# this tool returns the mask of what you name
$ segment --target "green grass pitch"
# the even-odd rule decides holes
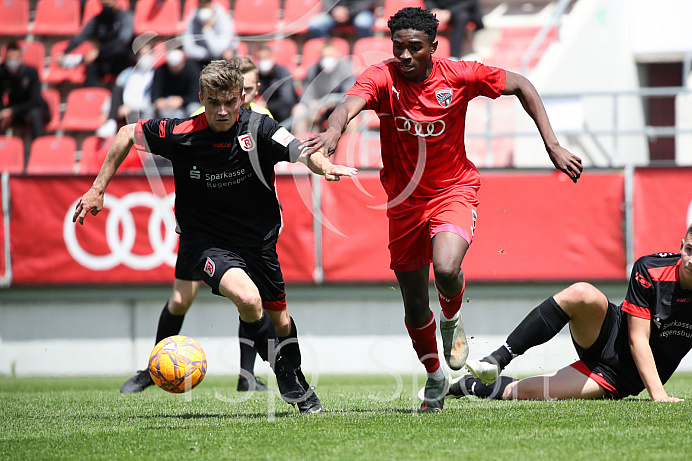
[[[122,395],[117,392],[125,378],[0,378],[0,460],[221,460],[234,459],[261,460],[437,460],[497,460],[591,460],[692,459],[692,374],[676,374],[666,386],[669,394],[688,399],[675,405],[650,402],[647,394],[621,401],[510,402],[469,399],[447,400],[444,411],[438,414],[418,414],[413,411],[419,404],[414,395],[425,379],[421,376],[322,376],[317,387],[326,412],[319,416],[303,416],[275,396],[257,393],[251,396],[235,392],[236,377],[210,376],[189,394],[173,395],[154,387],[135,395]]]

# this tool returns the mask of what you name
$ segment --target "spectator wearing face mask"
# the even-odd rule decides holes
[[[151,94],[154,71],[153,67],[155,60],[153,53],[153,45],[149,36],[139,36],[133,44],[137,52],[137,64],[126,69],[119,74],[112,89],[111,99],[107,101],[102,110],[102,124],[95,134],[104,138],[115,136],[119,127],[131,121],[143,118],[149,119],[154,117],[154,108],[152,104]]]
[[[23,64],[21,49],[16,41],[12,41],[7,45],[5,62],[0,66],[0,132],[4,133],[9,127],[27,125],[31,128],[31,137],[35,138],[44,134],[44,126],[50,119],[50,113],[47,105],[41,95],[41,86],[37,70],[30,66]],[[7,105],[3,102],[7,97]]]
[[[190,15],[187,20],[187,25],[182,37],[183,49],[189,60],[196,61],[200,69],[213,60],[222,59],[226,60],[234,57],[238,42],[231,15],[224,7],[209,0],[200,0],[197,7]]]
[[[322,45],[320,61],[309,68],[303,84],[304,92],[299,102],[293,109],[294,124],[292,130],[294,134],[305,134],[312,131],[313,125],[317,125],[320,132],[323,121],[327,119],[339,101],[338,95],[343,95],[355,82],[355,78],[352,73],[351,66],[348,59],[339,55],[337,47],[332,41],[328,40]],[[331,94],[334,98],[328,98]]]
[[[86,65],[86,78],[83,86],[98,86],[106,75],[116,76],[122,71],[133,64],[134,58],[131,46],[134,35],[134,21],[132,12],[118,9],[118,0],[101,0],[102,6],[102,11],[88,22],[80,33],[72,38],[64,52],[55,57],[57,64],[64,66],[75,65],[64,57],[86,40],[95,41],[98,45],[94,50],[83,57],[83,61]]]
[[[316,16],[310,21],[308,33],[309,38],[324,38],[328,37],[331,30],[338,26],[349,25],[353,25],[356,29],[357,37],[360,38],[371,36],[374,19],[375,0],[323,0],[323,6],[326,12]]]
[[[260,86],[259,89],[260,94],[267,103],[267,108],[274,116],[276,120],[280,123],[291,115],[291,111],[297,100],[293,84],[293,79],[288,69],[275,63],[271,48],[265,44],[260,46],[257,53]]]
[[[199,84],[198,80],[199,70],[196,64],[186,59],[185,53],[178,48],[168,51],[166,58],[166,64],[159,67],[154,71],[152,87],[152,98],[154,105],[156,118],[184,118],[189,116],[202,106],[199,100]]]

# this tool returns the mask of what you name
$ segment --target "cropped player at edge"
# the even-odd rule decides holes
[[[235,61],[218,60],[204,67],[199,77],[200,99],[205,108],[204,114],[184,119],[141,120],[120,129],[92,186],[78,202],[72,219],[82,224],[88,212],[95,215],[102,209],[107,186],[134,143],[140,149],[168,158],[173,166],[176,195],[175,214],[180,235],[179,258],[211,288],[214,294],[227,297],[236,305],[242,326],[262,359],[269,362],[276,376],[278,388],[284,401],[297,405],[301,413],[319,413],[323,409],[314,389],[299,371],[301,359],[296,327],[286,308],[285,286],[276,251],[277,239],[281,225],[281,214],[273,182],[275,164],[281,161],[297,161],[303,146],[288,131],[268,116],[255,113],[241,106],[244,100],[243,77]],[[301,160],[314,172],[332,180],[357,174],[355,169],[332,164],[320,153]]]
[[[534,399],[538,400],[620,398],[638,394],[646,389],[653,401],[678,402],[684,400],[667,394],[664,386],[692,347],[692,224],[687,229],[678,253],[658,253],[639,258],[633,266],[624,302],[619,307],[609,301],[604,294],[592,285],[584,282],[577,283],[554,295],[532,310],[507,338],[501,347],[479,361],[469,360],[466,367],[474,374],[459,378],[450,388],[450,395],[457,397],[468,395],[494,399]],[[552,338],[567,324],[577,353],[580,360],[553,373],[519,380],[499,374],[512,360],[532,347],[545,343]]]
[[[450,382],[449,373],[441,366],[437,351],[435,318],[428,304],[428,275],[431,262],[442,309],[440,324],[444,355],[450,368],[458,370],[464,367],[469,350],[460,314],[465,282],[461,264],[474,236],[478,204],[479,174],[474,164],[467,158],[464,145],[465,119],[468,101],[480,95],[495,99],[501,95],[515,95],[534,121],[543,140],[549,157],[555,167],[576,182],[582,171],[581,160],[561,147],[551,127],[541,99],[532,84],[521,75],[475,62],[457,62],[435,57],[438,21],[433,14],[420,8],[403,8],[389,19],[394,58],[369,67],[359,78],[329,118],[326,131],[303,141],[310,148],[303,155],[323,149],[329,154],[333,153],[349,121],[364,109],[374,110],[379,116],[382,159],[381,181],[388,196],[389,240],[391,263],[401,289],[405,313],[405,323],[414,348],[428,375],[421,411],[441,410]]]

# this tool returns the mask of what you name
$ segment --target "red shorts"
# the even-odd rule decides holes
[[[477,197],[478,186],[469,186],[456,188],[413,207],[407,208],[405,212],[397,212],[395,217],[389,214],[389,246],[391,259],[390,268],[395,271],[404,272],[416,270],[432,262],[432,239],[437,233],[445,231],[452,232],[462,237],[470,244],[473,238],[477,216],[476,210],[479,203]]]

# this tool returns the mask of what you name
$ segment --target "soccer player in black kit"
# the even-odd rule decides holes
[[[663,386],[692,347],[692,225],[690,225],[681,244],[680,253],[659,253],[641,257],[634,263],[624,303],[619,306],[609,302],[605,295],[588,283],[576,283],[545,301],[533,310],[508,337],[504,345],[480,361],[470,360],[465,366],[474,374],[459,378],[452,386],[448,395],[456,396],[469,395],[499,399],[592,399],[605,398],[618,399],[637,394],[646,389],[653,401],[678,402],[683,400],[668,395]],[[544,343],[553,337],[568,323],[573,341],[580,360],[551,374],[518,380],[498,375],[514,357],[522,354],[531,347]]]
[[[275,373],[280,393],[285,401],[297,404],[301,413],[318,413],[322,411],[321,403],[300,370],[301,356],[295,323],[287,312],[283,278],[276,251],[276,244],[281,222],[280,208],[273,184],[274,165],[280,161],[302,161],[314,172],[332,180],[356,174],[356,169],[332,164],[321,154],[306,161],[300,158],[302,144],[271,118],[243,108],[243,77],[235,61],[211,61],[199,74],[200,100],[206,109],[204,113],[191,118],[143,120],[120,129],[92,186],[79,200],[72,220],[82,224],[87,212],[95,215],[102,209],[106,187],[134,143],[138,149],[157,154],[169,159],[173,166],[176,193],[175,212],[180,236],[179,257],[211,287],[213,293],[229,298],[237,306],[242,326],[254,343],[261,358],[269,362]]]

